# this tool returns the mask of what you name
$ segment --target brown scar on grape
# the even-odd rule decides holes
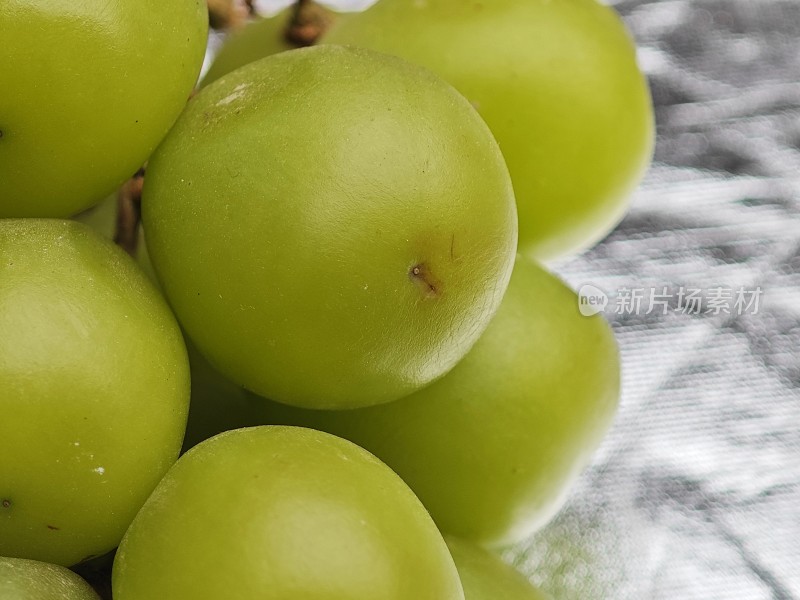
[[[48,529],[56,531],[59,531],[60,529],[59,527],[51,525],[47,524],[49,525],[46,525]]]
[[[0,505],[1,507],[6,509],[11,508],[12,504],[11,500],[9,499],[2,499],[2,501],[0,501]]]
[[[415,283],[425,292],[425,297],[434,298],[441,295],[441,283],[432,273],[426,263],[422,262],[416,264],[410,268],[409,273],[410,280]]]

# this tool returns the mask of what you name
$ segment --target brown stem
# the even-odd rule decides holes
[[[220,30],[240,28],[245,24],[249,15],[252,14],[252,3],[245,0],[206,0],[209,13],[209,23],[212,28]]]
[[[144,169],[141,169],[134,177],[126,182],[119,190],[117,202],[117,221],[114,242],[126,251],[131,256],[136,256],[141,218],[141,199],[144,177]]]
[[[332,14],[312,0],[298,0],[295,5],[293,14],[285,33],[286,40],[291,44],[298,47],[304,47],[314,45],[330,26],[332,22]]]

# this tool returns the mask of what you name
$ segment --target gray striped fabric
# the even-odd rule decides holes
[[[530,542],[508,554],[511,559],[558,600],[787,600],[800,598],[800,186],[800,2],[789,0],[630,0],[616,3],[640,44],[640,62],[651,79],[659,133],[654,167],[635,197],[629,216],[604,242],[584,256],[553,267],[577,289],[588,281],[610,296],[606,312],[617,332],[624,360],[624,393],[616,426],[558,518]],[[690,290],[699,290],[700,314],[685,302]],[[641,290],[641,310],[632,310],[634,290]],[[760,305],[735,304],[737,294]],[[651,300],[662,300],[646,315]]]

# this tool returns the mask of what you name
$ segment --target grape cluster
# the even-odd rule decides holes
[[[619,358],[612,331],[601,315],[582,317],[575,294],[539,263],[589,247],[615,225],[650,158],[653,128],[649,96],[630,38],[614,12],[592,0],[383,0],[362,14],[334,15],[319,10],[309,28],[306,1],[272,19],[257,19],[230,37],[193,96],[206,45],[208,12],[201,0],[76,0],[4,0],[0,5],[0,394],[0,598],[7,600],[90,600],[98,594],[66,566],[102,581],[114,563],[110,589],[115,600],[273,599],[278,600],[533,600],[545,597],[489,550],[523,540],[551,518],[611,424],[619,397]]]

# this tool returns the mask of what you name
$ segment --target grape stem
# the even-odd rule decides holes
[[[253,14],[254,9],[252,1],[240,0],[207,0],[210,26],[214,29],[220,30],[235,29],[240,28],[246,24],[248,16]]]
[[[114,242],[130,255],[136,257],[141,219],[141,200],[144,178],[144,169],[141,169],[119,189],[117,201],[117,221]]]
[[[304,47],[314,45],[327,30],[332,22],[331,14],[321,6],[312,0],[299,0],[295,3],[293,14],[285,33],[286,40],[291,44],[298,47]]]

